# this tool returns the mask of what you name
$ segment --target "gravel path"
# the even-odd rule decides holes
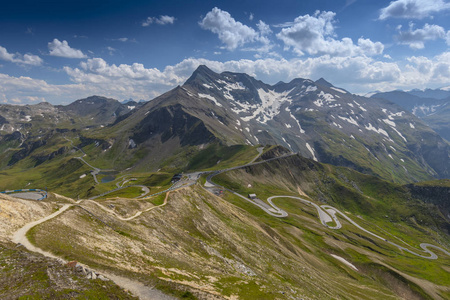
[[[135,215],[128,217],[123,217],[119,215],[114,211],[106,207],[95,201],[89,200],[85,200],[87,201],[95,204],[103,210],[113,215],[117,218],[123,221],[129,221],[136,218],[142,214],[142,213],[150,211],[154,209],[162,207],[166,205],[167,204],[167,200],[170,192],[167,192],[166,196],[164,200],[163,204],[157,206],[153,206],[147,209],[142,211],[138,211]]]
[[[122,288],[128,290],[140,299],[147,300],[172,300],[177,298],[164,294],[160,291],[153,288],[154,287],[149,287],[138,281],[108,273],[103,272],[99,272]],[[43,255],[57,260],[64,264],[68,262],[63,259],[58,257],[31,244],[27,238],[26,235],[29,230],[35,226],[47,221],[56,217],[74,205],[79,204],[82,200],[76,202],[76,204],[66,204],[57,211],[39,220],[31,222],[27,224],[14,233],[11,240],[17,244],[21,244],[30,251],[39,253]],[[164,202],[161,206],[165,205],[167,202],[168,194],[167,194]],[[156,208],[160,206],[156,206],[146,211]],[[137,217],[136,215],[128,219],[131,219]],[[93,269],[89,267],[89,269]]]
[[[11,240],[17,244],[21,244],[30,251],[39,253],[47,257],[50,257],[65,262],[65,261],[55,256],[51,253],[43,250],[31,244],[27,238],[26,234],[29,230],[35,226],[54,218],[62,213],[75,204],[67,204],[62,206],[59,210],[41,219],[27,224],[14,233]]]

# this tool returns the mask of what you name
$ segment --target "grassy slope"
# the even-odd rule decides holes
[[[450,238],[445,230],[449,224],[435,206],[411,199],[409,194],[403,187],[380,180],[374,177],[360,174],[348,169],[321,165],[298,158],[288,158],[283,168],[279,166],[280,162],[274,162],[267,165],[261,165],[220,175],[215,180],[244,194],[255,193],[262,199],[266,199],[270,195],[282,194],[289,195],[298,195],[299,189],[314,199],[329,203],[344,211],[348,211],[351,217],[361,225],[393,241],[410,244],[412,250],[418,250],[418,245],[423,242],[439,245],[449,248]],[[441,256],[439,261],[430,261],[418,258],[408,254],[399,254],[398,250],[380,242],[369,239],[369,243],[359,238],[351,238],[351,244],[359,249],[353,253],[352,261],[357,261],[361,259],[361,247],[383,253],[383,261],[388,263],[397,272],[403,272],[420,280],[427,280],[439,285],[446,286],[450,284],[448,274],[450,259]],[[289,212],[292,200],[277,199],[275,203]],[[349,232],[362,236],[366,235],[349,225],[342,230],[348,239]],[[366,262],[369,266],[375,261],[365,257]],[[248,183],[253,186],[248,189]],[[250,203],[245,209],[250,209]]]
[[[99,280],[90,280],[73,272],[71,269],[58,263],[53,260],[13,247],[12,245],[0,244],[0,271],[2,275],[0,279],[0,298],[5,299],[68,299],[69,296],[72,299],[136,299],[128,293],[122,290],[111,282],[106,282]]]
[[[84,155],[79,151],[69,151],[37,165],[33,156],[46,155],[64,146],[72,150],[71,143],[60,136],[55,136],[44,146],[34,151],[32,155],[20,161],[13,166],[7,167],[0,171],[0,190],[31,188],[47,188],[52,191],[74,198],[79,198],[94,196],[115,188],[118,180],[111,182],[96,185],[90,173],[91,169],[80,161],[74,158]],[[147,171],[144,162],[127,171],[128,164],[121,168],[113,168],[111,162],[107,164],[103,163],[108,157],[98,156],[105,151],[93,144],[84,147],[83,151],[88,154],[83,158],[93,166],[104,169],[109,168],[116,170],[112,173],[118,178],[125,175],[139,179],[132,184],[141,184],[151,186],[162,186],[167,187],[173,174],[184,171],[207,169],[218,169],[247,163],[257,155],[256,147],[239,145],[235,146],[224,146],[218,143],[214,143],[201,150],[196,147],[189,147],[182,149],[169,160],[157,162],[161,169],[158,173]],[[72,137],[74,144],[80,143],[76,138]],[[98,176],[99,182],[104,176],[101,172]],[[124,196],[129,192],[124,191]],[[122,196],[119,192],[116,196]],[[80,179],[83,174],[87,175]]]
[[[330,230],[319,224],[315,210],[292,199],[278,199],[275,203],[290,213],[287,218],[279,219],[268,216],[258,208],[228,193],[221,199],[211,195],[198,186],[171,193],[167,206],[151,211],[130,222],[121,222],[94,206],[88,208],[116,230],[112,230],[76,208],[55,219],[39,226],[30,234],[38,245],[68,259],[77,259],[92,265],[137,278],[168,291],[178,290],[177,296],[187,289],[199,297],[206,297],[205,292],[230,296],[235,295],[243,299],[283,299],[287,297],[371,299],[395,299],[401,297],[411,299],[448,298],[450,259],[442,256],[436,261],[425,260],[411,255],[398,253],[398,249],[370,237],[345,221],[342,230]],[[298,157],[286,159],[231,172],[218,176],[217,181],[243,193],[256,192],[261,199],[278,194],[297,195],[305,193],[314,201],[328,202],[346,212],[362,226],[399,243],[407,243],[415,250],[421,241],[449,246],[449,236],[440,230],[442,218],[435,208],[409,198],[402,187],[346,169],[323,165]],[[131,205],[123,205],[118,212],[128,216],[134,214],[140,205],[142,210],[150,204],[146,201],[135,201],[131,210]],[[358,272],[352,270],[329,255],[336,254],[356,265]]]

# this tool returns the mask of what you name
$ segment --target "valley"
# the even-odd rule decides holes
[[[0,300],[419,300],[450,300],[450,82],[450,0],[406,0],[372,1],[343,0],[175,1],[18,1],[3,1],[0,16],[0,74]]]
[[[423,259],[425,258],[429,258],[438,260],[438,256],[433,252],[425,247],[433,247],[439,254],[439,264],[445,263],[445,261],[450,261],[450,254],[445,250],[437,246],[423,243],[419,246],[430,256],[418,252],[421,250],[416,250],[414,246],[401,246],[390,240],[398,239],[398,237],[389,235],[389,241],[384,237],[380,237],[380,233],[374,233],[362,227],[344,213],[329,205],[317,205],[314,200],[308,200],[301,198],[288,195],[284,196],[272,196],[267,199],[268,204],[272,205],[272,209],[267,209],[253,202],[249,198],[235,192],[233,192],[224,187],[219,187],[225,190],[229,190],[231,195],[241,198],[242,199],[237,201],[243,202],[243,198],[247,200],[246,202],[259,208],[265,210],[264,214],[271,215],[273,216],[275,211],[282,213],[274,216],[283,218],[292,218],[284,209],[280,209],[279,206],[284,207],[283,203],[287,199],[295,200],[297,202],[304,202],[304,203],[315,207],[316,213],[313,208],[310,214],[315,215],[318,213],[321,225],[332,230],[337,230],[341,229],[343,225],[336,216],[337,213],[347,222],[345,226],[353,226],[364,235],[368,236],[372,236],[381,241],[379,242],[393,246],[397,250],[389,250],[397,252],[402,256],[408,253],[412,255],[412,257],[417,256]],[[122,222],[127,222],[137,220],[137,218],[146,218],[145,216],[153,210],[157,209],[163,213],[170,213],[170,211],[165,212],[160,210],[168,210],[171,208],[162,208],[171,203],[168,200],[170,195],[168,190],[166,193],[161,193],[164,198],[163,203],[155,206],[151,205],[151,207],[142,210],[138,209],[132,214],[128,216],[122,216],[120,212],[124,213],[122,208],[118,213],[116,206],[112,209],[111,209],[98,202],[91,200],[82,200],[75,202],[72,204],[65,204],[56,212],[44,218],[32,223],[27,224],[14,234],[12,241],[17,243],[19,242],[28,249],[35,252],[41,253],[47,256],[56,258],[54,255],[38,248],[29,243],[26,237],[30,238],[39,245],[42,243],[31,237],[39,233],[40,238],[44,233],[41,228],[37,233],[36,231],[36,224],[38,228],[42,226],[46,227],[44,222],[51,222],[55,224],[52,219],[56,218],[60,219],[63,214],[67,212],[70,207],[83,205],[81,206],[90,211],[95,211],[92,214],[101,220],[100,224],[94,220],[93,221],[98,224],[96,226],[99,230],[98,225],[104,227],[106,223],[110,229],[120,233],[116,226]],[[208,196],[198,191],[200,183],[196,181],[199,180],[201,174],[195,173],[197,174],[186,174],[183,179],[175,184],[169,189],[175,193],[181,193],[176,191],[179,189],[189,189],[182,193],[184,194],[183,199],[192,193],[197,194],[203,194],[204,199],[208,199],[211,197],[217,197],[212,193]],[[233,167],[234,168],[216,171],[212,174],[218,175],[221,174],[226,175],[227,172],[242,171],[242,169],[270,165],[272,161],[275,162],[279,160],[282,161],[293,157],[295,158],[299,156],[293,154],[288,155],[284,155],[280,157],[274,157],[267,160],[269,161],[262,161],[252,162],[246,165]],[[165,299],[166,296],[162,295],[157,296],[158,291],[151,293],[152,289],[148,290],[148,288],[142,287],[133,289],[134,284],[130,285],[127,288],[142,299]],[[212,290],[208,289],[205,294],[204,288],[199,288],[198,284],[191,282],[187,283],[184,279],[182,285],[186,284],[193,292],[197,291],[197,295],[201,295],[204,294],[207,298],[211,297]],[[339,260],[343,260],[347,264],[351,265],[350,268],[355,268],[354,272],[359,272],[360,266],[356,263],[357,267],[354,266],[355,261],[351,258],[352,263],[349,263],[348,257],[348,253],[344,250],[345,255],[338,252],[340,255],[333,254],[332,256]],[[116,278],[117,274],[111,274],[104,270],[105,266],[100,264],[101,271],[97,271],[101,274],[105,274],[105,276],[111,275],[110,278],[120,285],[123,283],[120,279],[123,273]],[[61,252],[62,249],[58,250],[59,246],[54,247],[49,244],[46,247],[50,246],[49,250],[57,251],[59,255],[63,254],[62,259],[68,259],[67,255],[72,258],[75,253],[70,254],[65,250]],[[208,186],[207,181],[210,187],[206,187],[206,190],[210,189],[212,187],[216,188],[218,187],[212,180],[213,176],[207,174],[211,172],[207,172],[202,176],[206,176],[205,186]],[[127,231],[130,233],[123,232],[124,237],[130,238],[129,234],[134,235],[133,231]],[[107,203],[115,203],[120,200],[120,198],[116,200],[111,199],[107,200]],[[311,209],[303,209],[301,205],[295,204],[294,207],[298,206],[303,211],[308,211]],[[33,235],[27,234],[27,232],[34,226]],[[201,214],[205,214],[209,209],[198,211]],[[374,244],[378,247],[386,248],[386,246],[382,246],[377,243]],[[386,235],[385,229],[381,228],[383,231],[381,235]],[[370,299],[376,295],[376,293],[366,298]],[[277,201],[277,206],[273,205],[273,201]],[[82,255],[76,258],[82,258],[86,256]],[[251,272],[248,274],[253,274],[253,270],[245,272]],[[247,267],[242,266],[239,268],[244,268],[245,271]],[[256,210],[256,215],[261,215]],[[118,226],[123,227],[123,226],[128,227],[123,224]],[[324,229],[317,228],[320,232]],[[129,208],[126,208],[127,211],[131,212]],[[309,222],[316,222],[318,221],[311,220]],[[151,199],[152,195],[146,197]],[[371,227],[370,222],[366,223]],[[123,257],[127,260],[126,261],[132,257],[128,258]],[[185,274],[184,276],[194,276]],[[198,270],[195,274],[199,275]],[[139,286],[140,282],[135,283]],[[347,260],[341,257],[347,257]],[[243,297],[242,293],[239,298]],[[202,185],[201,189],[205,189]],[[100,208],[100,212],[98,209],[94,207]],[[290,208],[288,211],[292,211]],[[85,248],[88,245],[84,245]],[[177,272],[174,274],[178,274],[178,270]],[[137,199],[136,201],[141,201]]]

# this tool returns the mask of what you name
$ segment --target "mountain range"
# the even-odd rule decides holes
[[[148,102],[120,101],[95,95],[66,105],[39,104],[22,106],[0,105],[0,191],[9,191],[0,194],[0,273],[0,299],[49,298],[135,299],[128,291],[148,299],[449,299],[449,257],[450,208],[448,204],[450,185],[450,178],[450,144],[407,108],[386,99],[361,97],[324,80],[295,79],[288,83],[267,84],[246,74],[229,72],[217,73],[201,65],[185,83]],[[20,199],[37,192],[41,201]],[[52,256],[71,262],[63,267]]]
[[[450,120],[450,90],[446,89],[428,89],[424,90],[419,90],[403,91],[399,90],[381,93],[376,93],[371,96],[373,98],[379,98],[386,99],[395,103],[422,119],[425,123],[438,133],[442,137],[449,141],[450,141],[450,126],[448,120]]]
[[[154,171],[163,167],[181,171],[190,169],[190,159],[197,153],[218,145],[225,148],[237,145],[280,145],[303,156],[321,162],[350,167],[361,172],[378,176],[390,181],[404,183],[450,176],[450,146],[421,120],[406,109],[387,100],[357,96],[324,80],[295,79],[288,83],[280,82],[274,85],[268,85],[246,74],[226,72],[219,74],[201,65],[184,84],[148,102],[133,102],[121,103],[116,100],[95,96],[78,100],[67,106],[54,106],[48,103],[23,106],[0,105],[0,138],[2,166],[13,166],[28,156],[35,160],[35,165],[72,150],[63,137],[71,136],[78,141],[78,147],[88,146],[93,163],[108,169],[122,170],[126,169]]]

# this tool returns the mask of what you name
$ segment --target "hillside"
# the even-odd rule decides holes
[[[437,259],[426,259],[398,249],[385,240],[379,240],[338,216],[343,228],[337,228],[334,220],[322,225],[314,207],[297,200],[284,197],[276,200],[275,204],[288,213],[284,218],[272,217],[256,206],[228,191],[217,196],[204,189],[201,179],[195,185],[143,200],[120,198],[84,200],[70,207],[56,217],[34,227],[26,234],[33,244],[66,260],[77,260],[100,272],[128,278],[180,298],[203,299],[325,299],[446,299],[450,294],[448,276],[450,257],[439,250],[431,249],[438,255]],[[213,180],[244,195],[254,193],[265,202],[268,196],[282,195],[300,197],[318,205],[331,205],[362,226],[417,253],[422,253],[418,246],[421,242],[448,248],[450,241],[448,233],[449,223],[434,205],[412,198],[405,188],[349,169],[319,163],[294,155],[219,174]],[[65,199],[50,199],[34,205],[67,204]],[[264,156],[268,158],[283,152],[280,148],[267,149]]]
[[[199,153],[226,152],[237,147],[256,148],[260,145],[282,145],[292,151],[321,162],[348,167],[395,182],[404,183],[448,177],[450,168],[449,145],[417,118],[390,102],[356,96],[321,79],[316,82],[306,79],[295,79],[288,83],[280,82],[272,87],[246,74],[226,72],[219,74],[201,65],[184,84],[146,103],[124,104],[112,99],[95,96],[79,100],[67,106],[54,106],[44,103],[33,106],[0,106],[2,129],[0,133],[0,179],[0,189],[21,188],[37,183],[55,188],[60,192],[75,197],[70,191],[79,190],[81,195],[91,194],[99,187],[88,185],[88,178],[81,178],[89,168],[108,175],[121,176],[130,173],[154,172],[160,170],[171,173],[187,171],[195,165],[192,161]],[[219,156],[215,162],[210,161],[209,166],[222,160]]]
[[[109,161],[123,163],[123,168],[133,166],[139,157],[139,164],[153,170],[162,167],[155,160],[164,162],[175,153],[184,157],[213,142],[226,146],[240,144],[257,145],[278,144],[302,155],[323,162],[346,166],[396,182],[407,182],[448,177],[450,162],[448,156],[450,146],[418,119],[390,102],[370,99],[353,95],[322,80],[316,83],[306,79],[296,79],[288,83],[280,82],[272,87],[245,74],[225,72],[218,74],[201,65],[184,84],[149,102],[142,107],[119,118],[111,127],[82,133],[92,139],[106,140],[111,148],[103,153],[96,153],[102,163]],[[188,163],[182,161],[173,166],[179,169],[185,169]]]

